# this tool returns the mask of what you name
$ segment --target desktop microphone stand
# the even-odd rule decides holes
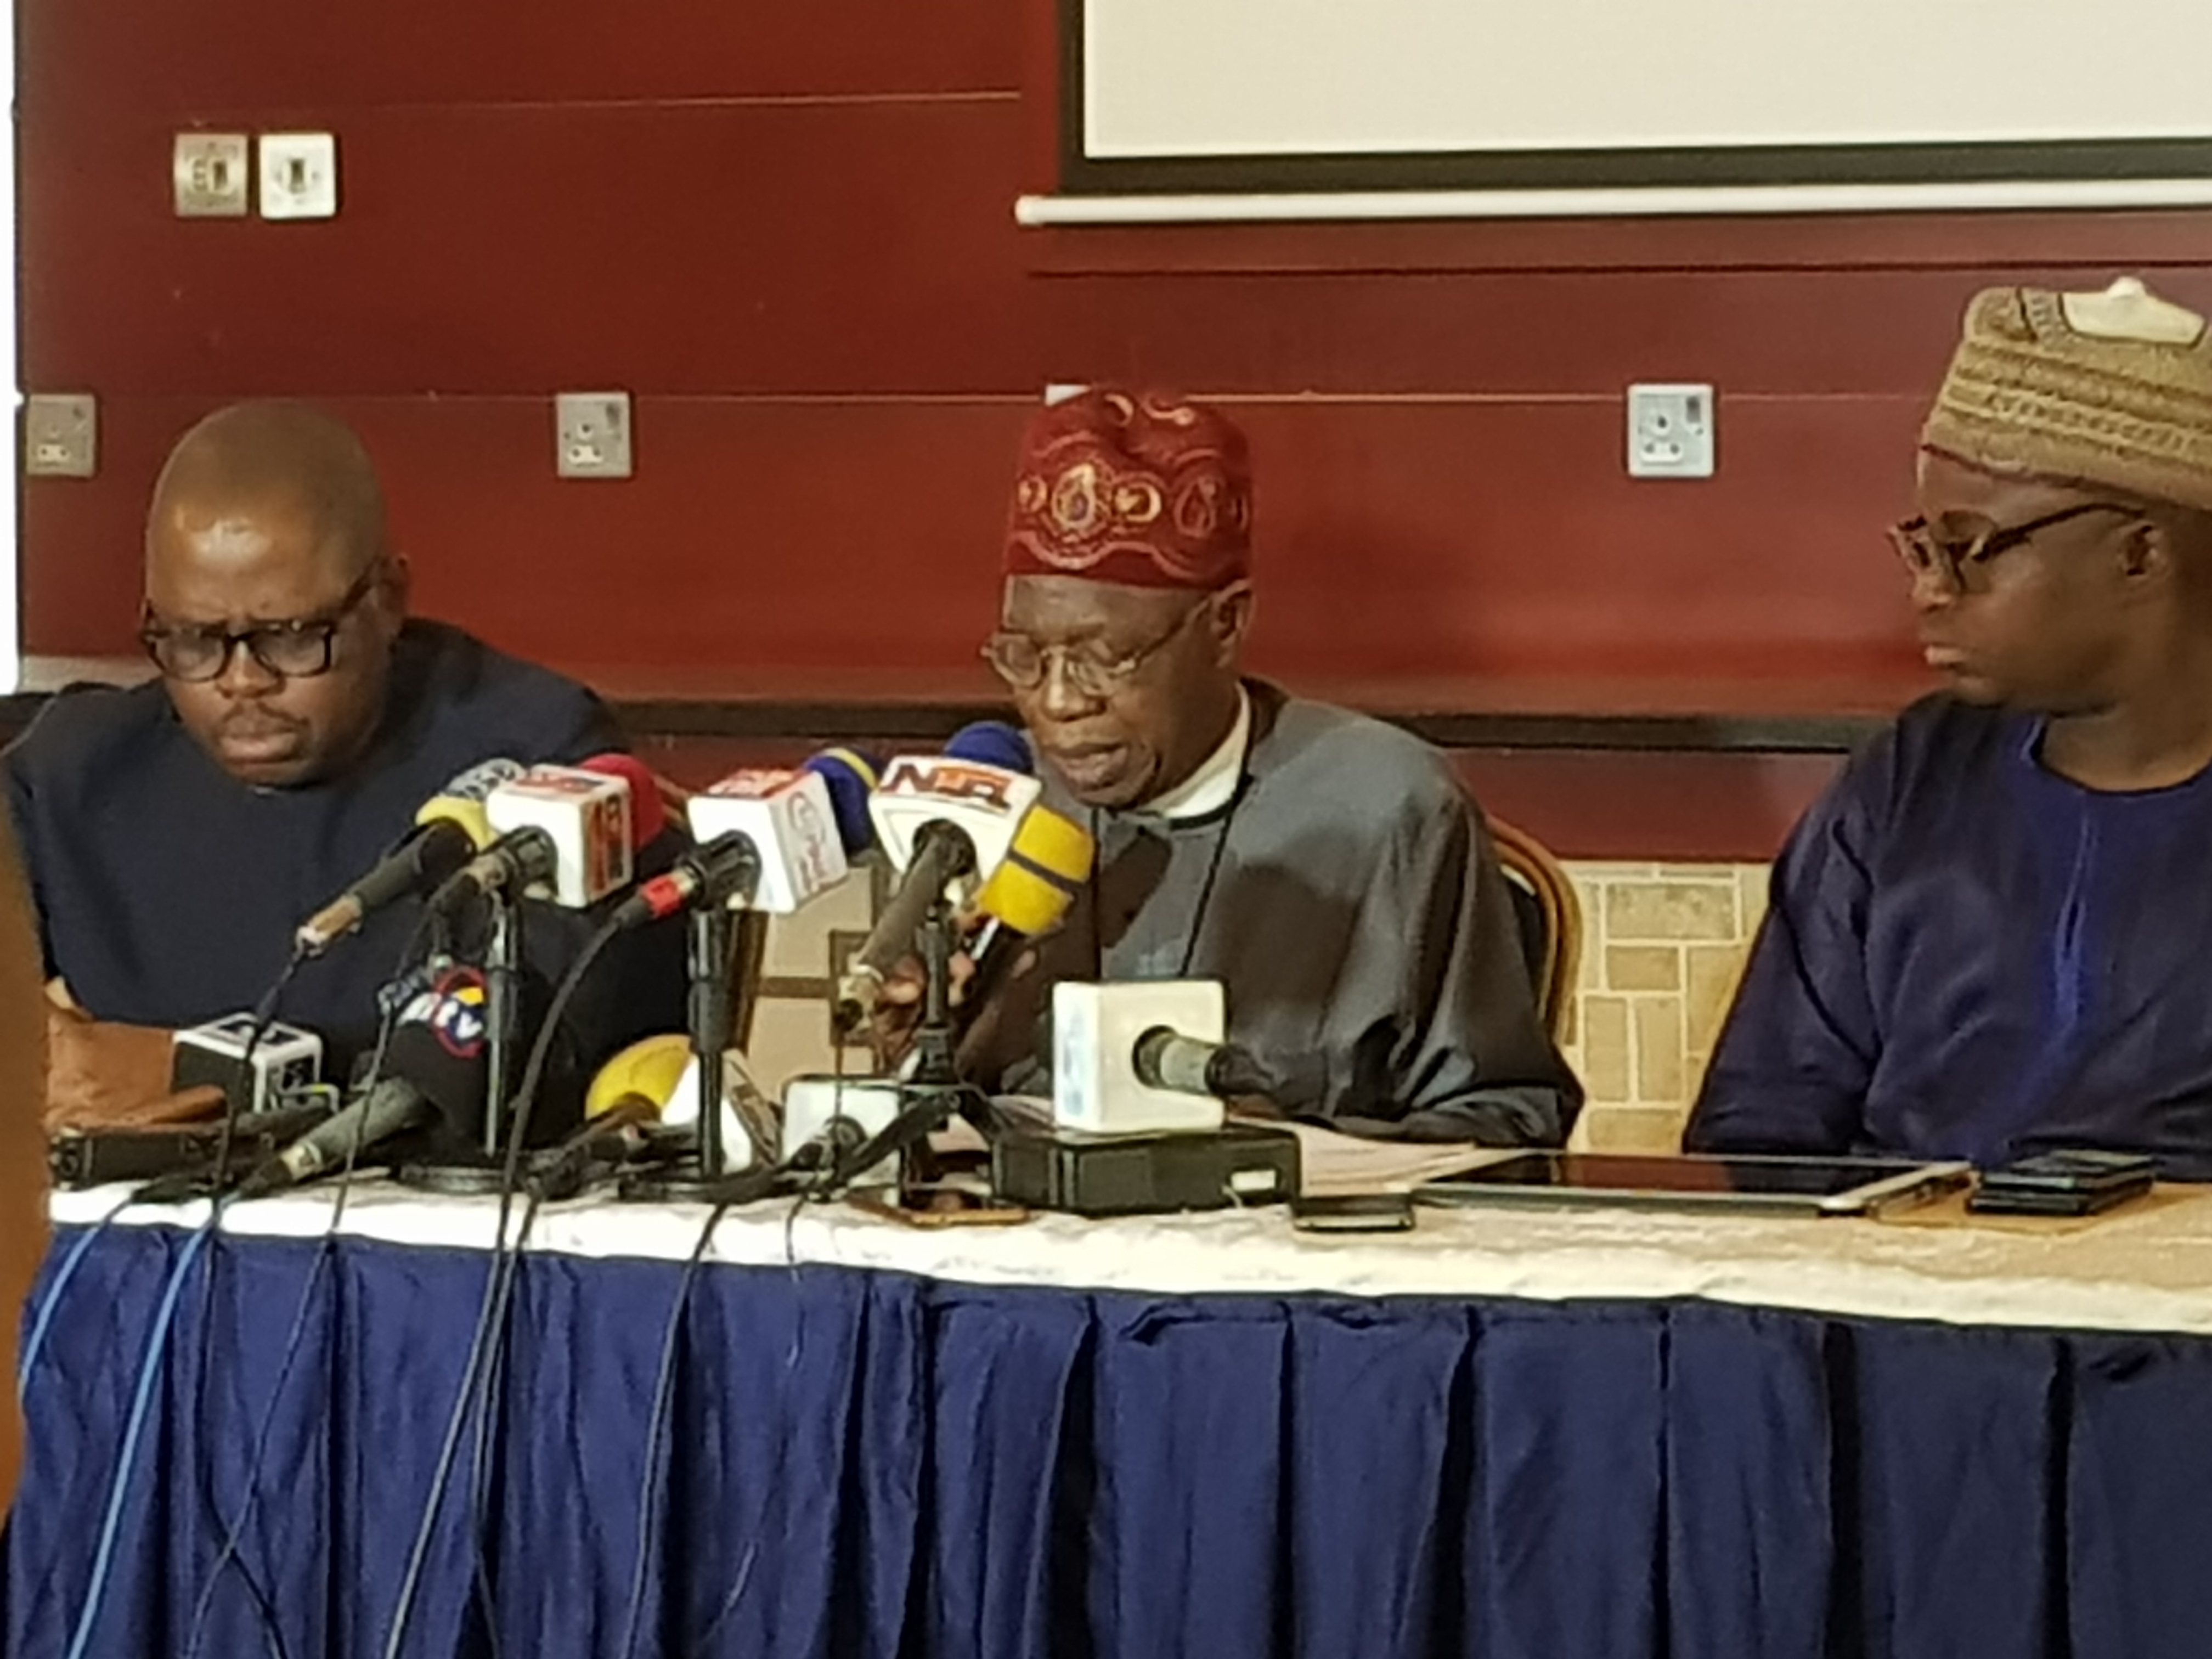
[[[485,1094],[483,1123],[478,1146],[469,1155],[436,1162],[419,1158],[399,1165],[393,1176],[401,1184],[441,1193],[473,1194],[496,1193],[503,1187],[510,1112],[517,1084],[516,1063],[522,1040],[523,908],[513,893],[501,885],[486,892],[490,921],[484,965]]]
[[[690,910],[687,921],[688,1026],[697,1081],[697,1120],[692,1152],[676,1155],[658,1166],[626,1174],[618,1183],[618,1196],[625,1201],[712,1201],[728,1179],[724,1170],[726,1151],[722,1115],[725,1097],[725,1054],[738,1025],[738,1000],[732,964],[739,938],[740,915],[720,903]],[[754,1147],[756,1167],[763,1162],[763,1148]]]

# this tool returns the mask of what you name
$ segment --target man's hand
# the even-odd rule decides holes
[[[46,1017],[48,1051],[45,1125],[49,1133],[60,1130],[139,1126],[209,1119],[220,1115],[224,1099],[222,1090],[210,1085],[178,1092],[170,1088],[173,1036],[166,1030],[96,1021],[77,1008],[49,1006]]]
[[[893,1072],[904,1060],[921,1017],[927,987],[925,965],[916,957],[908,957],[886,975],[872,1014],[869,1036],[880,1068]],[[952,1006],[961,1006],[975,969],[973,959],[963,951],[954,953],[950,963]]]

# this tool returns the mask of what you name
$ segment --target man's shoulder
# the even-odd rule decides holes
[[[1264,758],[1271,773],[1308,800],[1316,813],[1416,820],[1467,810],[1470,797],[1443,752],[1401,726],[1344,708],[1288,696],[1277,708],[1255,759]]]
[[[2021,748],[2032,737],[2032,721],[2015,712],[1968,702],[1946,692],[1927,695],[1907,708],[1853,760],[1847,775],[1860,788],[1872,787],[1893,795],[1910,795],[1931,780],[1952,793]]]
[[[420,726],[465,730],[474,740],[516,751],[512,757],[527,762],[580,757],[559,751],[608,739],[612,732],[612,719],[598,696],[580,684],[549,668],[503,653],[456,626],[420,620],[408,623],[396,672],[403,677],[402,693],[411,705],[410,720]]]
[[[52,696],[6,753],[9,771],[29,782],[51,775],[85,775],[109,763],[133,758],[137,752],[180,734],[173,721],[168,701],[158,681],[133,687],[86,684],[70,686]]]

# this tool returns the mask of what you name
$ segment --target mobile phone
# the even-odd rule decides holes
[[[1411,1193],[1371,1194],[1299,1196],[1291,1202],[1292,1226],[1298,1231],[1318,1232],[1391,1232],[1409,1231],[1414,1226],[1414,1212]]]

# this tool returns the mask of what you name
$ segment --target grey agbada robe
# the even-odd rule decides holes
[[[1082,807],[1048,777],[1047,802],[1092,830],[1099,843],[1097,869],[1060,930],[1041,945],[1037,969],[1006,988],[997,1047],[1028,1049],[1003,1062],[996,1083],[1008,1093],[1049,1093],[1049,985],[1058,980],[1218,978],[1225,983],[1231,1036],[1278,1079],[1277,1103],[1294,1115],[1327,1117],[1344,1129],[1425,1139],[1474,1139],[1498,1145],[1561,1143],[1581,1103],[1581,1091],[1539,1024],[1511,904],[1481,815],[1437,752],[1398,728],[1254,683],[1252,733],[1237,800],[1219,813],[1182,820]]]

